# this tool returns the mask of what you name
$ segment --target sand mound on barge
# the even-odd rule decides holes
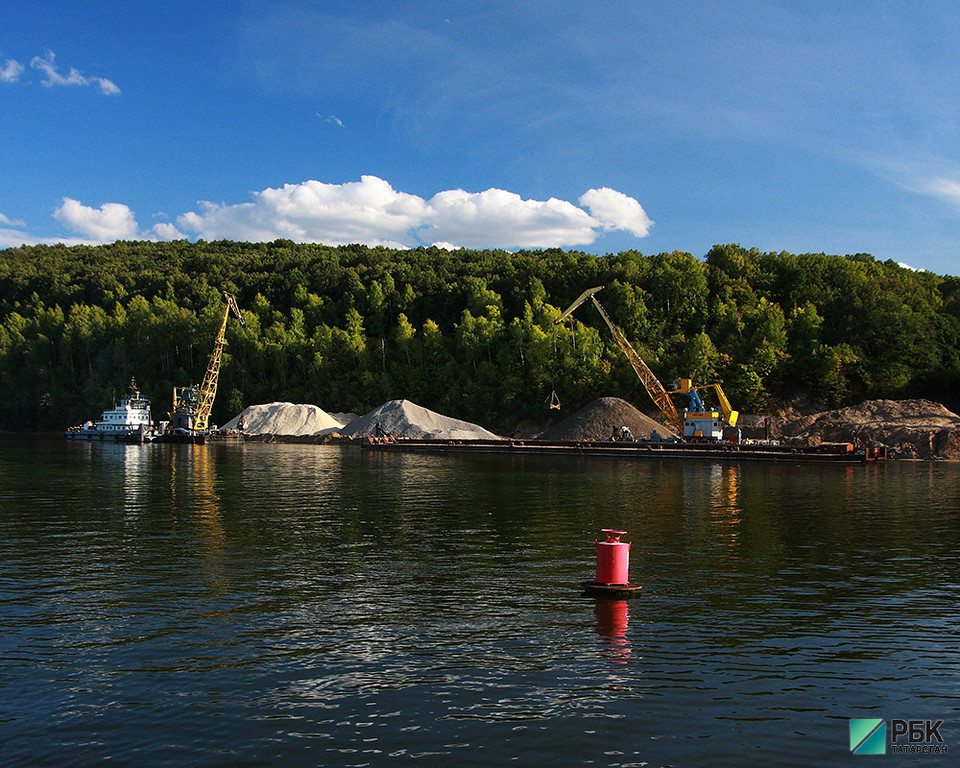
[[[295,404],[287,402],[276,402],[267,404],[249,406],[238,416],[223,425],[223,429],[238,429],[239,421],[243,419],[244,433],[253,435],[304,436],[323,435],[342,430],[343,423],[316,406],[307,404]]]
[[[378,434],[378,424],[382,432],[392,436],[414,439],[474,440],[483,439],[500,439],[498,436],[475,424],[441,415],[407,400],[394,400],[383,404],[365,415],[355,420],[339,432],[345,437],[357,437],[374,436]]]
[[[816,445],[826,442],[849,442],[859,448],[871,445],[882,445],[887,447],[888,456],[894,458],[947,459],[960,460],[960,417],[940,404],[928,400],[914,399],[910,400],[870,400],[854,406],[817,413],[787,420],[777,426],[784,440],[809,445]]]
[[[543,432],[537,439],[548,441],[608,441],[613,434],[619,434],[621,427],[627,426],[635,438],[648,438],[653,430],[663,437],[675,434],[672,430],[642,413],[629,403],[619,398],[611,397],[603,397],[589,403],[571,416]]]

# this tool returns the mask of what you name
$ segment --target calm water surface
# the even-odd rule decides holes
[[[588,459],[367,455],[352,447],[265,445],[130,447],[4,436],[0,443],[0,765],[177,765],[222,766],[538,765],[657,766],[865,764],[848,746],[849,717],[938,719],[952,759],[960,754],[960,466],[901,462],[883,467],[824,468]],[[623,528],[632,542],[631,580],[645,584],[642,597],[627,602],[583,598],[576,583],[593,577],[594,539],[605,526]],[[906,765],[951,765],[949,758],[888,756],[880,759]]]

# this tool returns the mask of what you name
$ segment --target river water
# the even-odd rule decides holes
[[[121,446],[2,436],[0,454],[0,765],[364,766],[417,765],[670,766],[864,764],[849,746],[849,718],[937,719],[948,755],[886,756],[899,764],[942,765],[960,756],[960,466],[896,462],[876,467],[801,467],[545,457],[376,455],[350,447],[277,445]],[[631,542],[631,580],[644,584],[642,596],[625,602],[584,597],[577,584],[593,577],[595,539],[605,527],[622,528]]]

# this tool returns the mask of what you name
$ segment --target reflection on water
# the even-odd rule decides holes
[[[370,455],[348,448],[307,446],[110,446],[0,437],[0,732],[10,764],[363,765],[415,760],[462,764],[715,765],[747,761],[833,763],[846,760],[847,717],[942,717],[947,744],[959,744],[960,663],[955,641],[960,629],[960,470],[946,465],[828,468],[640,462],[592,459]],[[579,583],[593,574],[596,531],[604,527],[631,531],[631,580],[644,585],[643,596],[632,600],[583,599]]]
[[[212,453],[206,446],[192,445],[177,445],[169,454],[170,478],[170,494],[174,505],[192,509],[199,521],[205,545],[204,550],[213,560],[224,547],[221,501],[217,488],[216,468]]]
[[[722,544],[732,549],[737,548],[739,544],[742,511],[739,505],[739,467],[733,463],[729,465],[715,465],[711,468],[713,472],[713,479],[711,513],[715,534]]]
[[[596,631],[601,639],[601,648],[607,658],[616,663],[625,664],[631,652],[630,644],[627,635],[629,619],[629,608],[627,599],[617,599],[599,598],[595,600]]]

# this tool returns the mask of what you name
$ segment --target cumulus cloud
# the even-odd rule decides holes
[[[559,245],[580,245],[592,242],[596,237],[597,222],[585,211],[568,202],[552,198],[546,201],[524,200],[518,194],[495,188],[478,193],[470,193],[460,189],[438,193],[429,201],[423,228],[419,234],[432,242],[441,241],[467,247],[547,247]]]
[[[18,61],[11,59],[7,59],[2,67],[0,67],[0,82],[12,83],[17,82],[21,74],[25,71],[25,67]]]
[[[375,176],[364,175],[359,182],[336,184],[308,181],[254,193],[252,202],[231,205],[200,202],[198,211],[186,213],[177,219],[180,228],[203,238],[267,241],[279,238],[336,245],[355,242],[396,247],[438,244],[450,249],[465,247],[481,248],[552,247],[590,244],[604,231],[624,230],[642,238],[652,224],[637,200],[608,188],[587,191],[579,200],[590,212],[569,202],[553,198],[544,201],[524,199],[518,194],[495,188],[474,194],[460,189],[440,192],[428,200],[393,189],[389,183]]]
[[[62,204],[53,214],[56,219],[69,229],[97,241],[104,242],[137,238],[138,226],[133,213],[128,206],[118,203],[105,203],[98,209],[83,205],[79,201],[65,197]]]
[[[48,49],[43,57],[39,56],[33,58],[30,65],[34,69],[44,74],[43,85],[47,87],[62,86],[85,86],[96,85],[104,95],[117,95],[121,93],[119,87],[108,79],[96,77],[89,78],[84,76],[76,69],[71,67],[67,75],[62,75],[57,68],[55,61],[55,54]]]
[[[615,229],[628,231],[638,237],[646,237],[653,224],[638,201],[618,191],[603,186],[603,188],[589,190],[580,197],[578,202],[589,210],[592,215],[600,222],[605,230]]]
[[[140,231],[134,213],[127,205],[119,203],[106,203],[97,208],[85,205],[77,200],[65,197],[60,207],[54,211],[53,217],[79,236],[73,237],[40,238],[21,231],[0,228],[0,248],[15,244],[62,243],[68,245],[95,245],[122,240],[168,240],[185,239],[185,235],[174,225],[165,221],[156,223],[148,230]],[[0,213],[0,224],[12,227],[25,226],[23,221],[11,221]]]
[[[254,194],[254,202],[232,205],[201,202],[199,213],[191,212],[178,217],[179,226],[206,239],[232,239],[262,241],[284,238],[305,242],[320,242],[338,244],[358,242],[376,245],[403,246],[411,230],[422,222],[425,203],[421,198],[395,191],[387,182],[372,176],[363,176],[359,182],[351,182],[340,185],[311,181],[266,190]]]
[[[184,235],[172,224],[168,222],[162,222],[154,225],[151,230],[152,234],[159,240],[169,240],[184,239]]]
[[[251,202],[235,204],[200,202],[198,209],[178,216],[174,225],[163,212],[154,214],[156,224],[141,232],[133,211],[123,203],[103,203],[98,209],[66,196],[52,216],[76,236],[72,238],[38,238],[18,229],[26,225],[0,214],[0,247],[24,243],[54,242],[93,244],[135,239],[170,240],[191,237],[259,242],[281,239],[339,245],[354,243],[399,248],[433,245],[452,251],[464,248],[541,248],[588,245],[606,231],[621,230],[643,238],[652,224],[637,200],[609,188],[590,190],[579,198],[580,206],[555,198],[535,201],[496,187],[475,193],[459,189],[439,192],[429,199],[396,190],[386,180],[366,174],[358,181],[334,184],[312,180],[253,193]]]

